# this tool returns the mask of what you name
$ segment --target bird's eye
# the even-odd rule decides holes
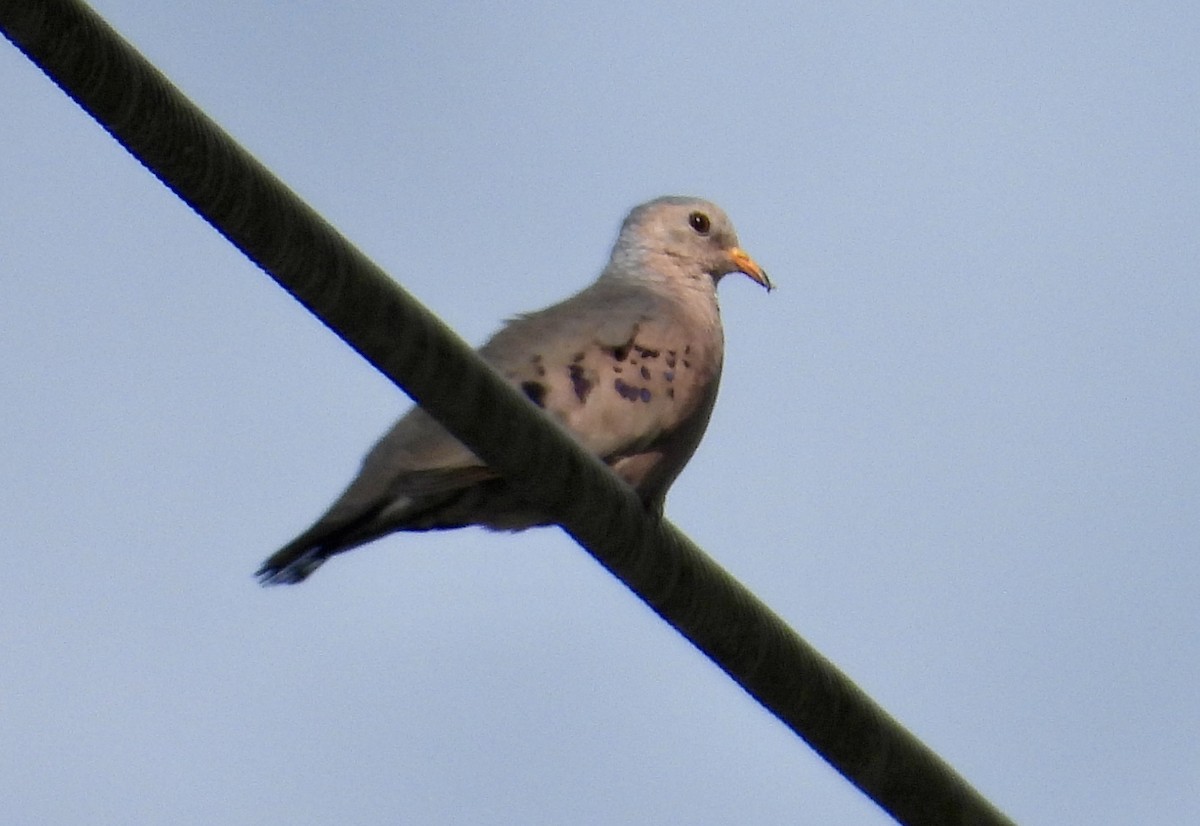
[[[698,233],[702,235],[706,235],[710,232],[711,224],[710,219],[706,214],[697,211],[690,214],[688,220],[691,227]]]

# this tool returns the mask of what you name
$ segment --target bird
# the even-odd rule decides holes
[[[667,491],[699,445],[714,406],[723,363],[724,342],[716,286],[725,275],[741,272],[770,292],[774,285],[760,266],[741,247],[730,219],[717,205],[700,198],[667,195],[634,207],[623,220],[607,264],[595,282],[558,304],[511,319],[477,351],[479,356],[565,427],[584,448],[598,456],[637,493],[649,513],[662,514]],[[331,557],[397,531],[430,531],[477,525],[494,530],[517,531],[553,522],[514,493],[504,481],[418,405],[400,418],[366,455],[359,473],[316,523],[267,559],[255,574],[263,585],[300,583]]]

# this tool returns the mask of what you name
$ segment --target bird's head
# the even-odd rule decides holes
[[[727,274],[740,271],[769,291],[774,288],[765,271],[740,247],[735,229],[723,210],[711,202],[693,197],[667,196],[650,201],[634,208],[625,219],[612,253],[608,272],[618,277],[662,277],[674,275],[690,278],[709,277],[714,283]]]

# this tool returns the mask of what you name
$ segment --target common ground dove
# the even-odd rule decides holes
[[[723,358],[723,337],[716,292],[717,282],[726,274],[740,271],[770,290],[769,277],[739,246],[735,230],[725,213],[713,203],[691,197],[663,197],[635,207],[624,220],[607,265],[594,283],[561,303],[511,320],[478,351],[480,356],[566,427],[585,448],[599,456],[640,495],[647,508],[660,513],[667,490],[695,450],[706,428],[717,393]],[[424,531],[480,525],[497,530],[521,530],[550,522],[544,515],[522,501],[505,482],[420,408],[413,408],[368,453],[358,476],[315,524],[268,559],[256,573],[263,584],[300,583],[330,556],[396,531]]]

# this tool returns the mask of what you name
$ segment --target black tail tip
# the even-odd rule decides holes
[[[327,557],[319,548],[309,550],[291,559],[285,560],[279,558],[282,554],[277,554],[269,559],[256,571],[255,576],[261,586],[290,585],[302,582],[324,563]]]

